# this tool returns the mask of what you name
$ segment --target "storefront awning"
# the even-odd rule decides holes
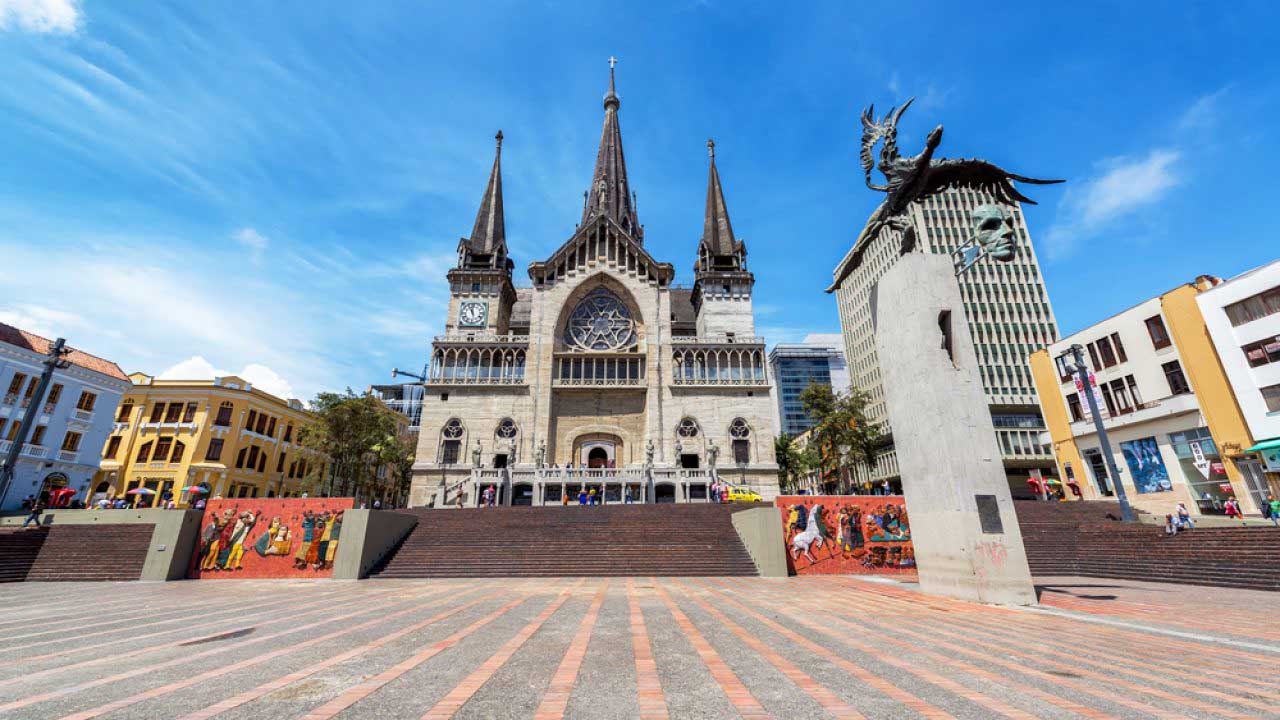
[[[1274,438],[1272,439],[1263,441],[1258,443],[1251,447],[1246,449],[1245,452],[1252,452],[1280,448],[1280,438]]]

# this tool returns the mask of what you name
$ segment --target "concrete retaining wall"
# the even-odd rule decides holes
[[[413,515],[381,510],[349,510],[344,513],[342,533],[342,539],[335,557],[332,577],[336,579],[355,580],[365,578],[376,564],[401,542],[406,535],[417,525],[418,518]]]
[[[781,518],[777,508],[771,506],[751,508],[734,512],[732,516],[733,525],[757,567],[761,577],[787,577],[788,571]]]

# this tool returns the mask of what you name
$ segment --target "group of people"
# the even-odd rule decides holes
[[[221,514],[213,513],[202,533],[198,566],[201,571],[235,571],[243,569],[243,558],[247,547],[251,548],[261,557],[293,555],[293,568],[323,570],[332,566],[340,538],[343,515],[343,510],[326,510],[322,512],[304,511],[296,534],[280,516],[273,517],[263,532],[253,538],[253,533],[263,511],[227,508]]]
[[[911,534],[905,506],[889,503],[876,507],[864,508],[860,505],[851,503],[836,506],[834,521],[835,536],[829,557],[834,557],[841,553],[861,560],[863,566],[870,568],[902,568],[915,566],[914,553],[910,545]],[[791,506],[787,513],[785,530],[789,546],[794,546],[797,536],[813,536],[814,546],[821,548],[832,538],[826,524],[829,515],[822,510],[831,510],[816,503],[802,503]],[[814,563],[818,560],[808,551],[808,543],[804,543],[803,553]],[[895,543],[895,545],[869,545],[869,543]],[[799,552],[793,552],[793,557],[798,557]]]

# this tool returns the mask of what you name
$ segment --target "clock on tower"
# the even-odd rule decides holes
[[[486,303],[469,301],[460,303],[458,317],[460,326],[467,327],[481,327],[485,325],[487,321],[487,313],[488,307]]]

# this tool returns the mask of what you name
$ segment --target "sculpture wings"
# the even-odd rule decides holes
[[[1013,183],[1054,184],[1063,180],[1043,180],[1011,173],[988,161],[976,159],[935,159],[931,156],[941,140],[943,127],[939,126],[930,133],[924,150],[918,155],[907,158],[901,157],[896,146],[897,123],[913,99],[896,110],[892,109],[880,122],[874,118],[874,106],[869,107],[862,115],[862,143],[860,158],[869,188],[888,193],[891,215],[904,210],[910,203],[954,187],[961,187],[984,192],[1005,203],[1021,202],[1031,204],[1036,202],[1022,194]],[[878,166],[888,182],[884,185],[874,185],[871,180],[875,145],[883,140]]]

